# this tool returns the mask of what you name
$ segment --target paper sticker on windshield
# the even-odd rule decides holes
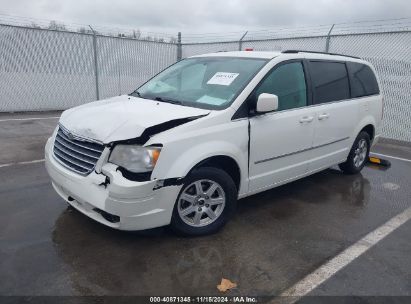
[[[219,98],[206,95],[205,95],[196,100],[198,101],[196,102],[204,103],[212,105],[221,105],[223,104],[228,100]]]
[[[210,78],[207,84],[221,85],[228,86],[234,81],[239,74],[238,73],[218,72],[211,78]]]

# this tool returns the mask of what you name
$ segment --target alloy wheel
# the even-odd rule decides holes
[[[358,167],[362,166],[366,159],[368,148],[367,143],[365,139],[361,139],[358,143],[356,148],[354,152],[354,157],[353,159],[355,167],[360,168]]]
[[[188,185],[181,193],[178,200],[178,213],[181,219],[187,224],[194,227],[199,227],[206,226],[217,220],[223,212],[226,202],[226,198],[224,190],[217,182],[211,180],[204,179],[198,180]]]

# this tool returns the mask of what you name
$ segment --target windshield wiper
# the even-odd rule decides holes
[[[166,99],[162,97],[155,97],[154,100],[162,102],[169,103],[173,104],[182,105],[182,102],[178,100],[168,99]]]
[[[128,95],[134,96],[135,95],[141,98],[143,98],[140,93],[140,91],[139,93],[136,89],[136,91],[134,91],[130,94]]]

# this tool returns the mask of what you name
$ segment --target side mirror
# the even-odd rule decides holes
[[[256,112],[260,113],[264,113],[274,111],[278,109],[278,96],[273,94],[263,93],[258,96],[258,98],[256,106]]]

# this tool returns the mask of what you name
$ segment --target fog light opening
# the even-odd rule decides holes
[[[93,208],[93,212],[94,211],[98,213],[106,220],[112,223],[116,223],[120,222],[120,217],[116,215],[111,214],[102,210],[97,208]]]

